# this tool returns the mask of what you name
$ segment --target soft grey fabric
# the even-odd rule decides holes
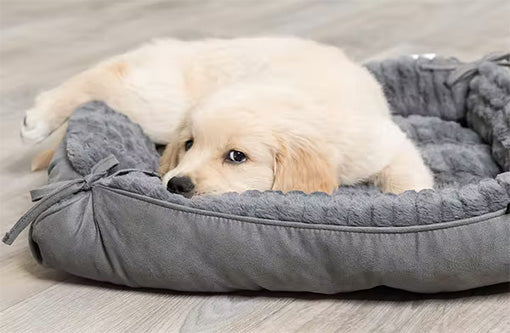
[[[87,175],[92,167],[101,159],[111,154],[115,155],[119,163],[119,168],[137,168],[141,170],[157,170],[159,157],[152,142],[144,135],[140,126],[131,122],[124,116],[116,113],[103,103],[99,102],[91,102],[80,107],[70,119],[65,139],[65,147],[68,158],[75,170],[82,175]]]
[[[382,285],[419,292],[431,292],[461,290],[510,280],[510,216],[507,211],[510,196],[510,70],[485,61],[475,66],[474,77],[459,80],[452,86],[446,84],[453,68],[463,65],[454,59],[400,59],[367,64],[368,68],[382,84],[397,123],[417,145],[434,173],[437,185],[435,190],[409,191],[400,195],[384,194],[372,186],[340,187],[333,195],[250,191],[242,194],[231,193],[220,196],[202,196],[189,199],[170,193],[152,173],[157,168],[158,154],[139,127],[99,102],[88,103],[77,110],[71,118],[65,140],[58,150],[50,168],[50,187],[33,193],[34,199],[43,198],[3,240],[8,243],[31,221],[31,247],[36,258],[44,264],[89,278],[132,286],[194,291],[226,291],[242,289],[262,289],[332,293],[357,290]],[[107,164],[108,170],[101,167],[113,153],[119,165]]]

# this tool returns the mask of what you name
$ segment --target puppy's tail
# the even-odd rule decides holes
[[[50,149],[44,150],[43,152],[39,153],[33,157],[31,164],[31,171],[33,172],[45,169],[47,169],[54,155],[55,151],[56,150],[52,148]]]
[[[67,128],[67,122],[53,133],[54,135],[50,136],[49,144],[50,148],[44,150],[36,154],[31,161],[31,165],[30,170],[33,172],[46,169],[48,168],[53,157],[54,157],[55,151],[58,146],[63,139]]]

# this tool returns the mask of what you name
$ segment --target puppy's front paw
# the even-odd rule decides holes
[[[39,142],[43,140],[50,135],[52,130],[51,123],[50,119],[48,119],[44,112],[42,112],[36,108],[32,108],[27,111],[24,118],[21,126],[20,135],[24,142]]]

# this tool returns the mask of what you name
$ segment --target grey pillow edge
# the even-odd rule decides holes
[[[184,291],[227,292],[237,290],[303,291],[327,294],[360,290],[383,286],[423,293],[463,290],[510,281],[510,253],[508,249],[510,238],[510,216],[508,212],[447,228],[396,233],[356,232],[357,227],[336,227],[337,231],[253,223],[236,223],[236,219],[219,216],[207,216],[158,206],[166,213],[161,219],[149,219],[152,223],[128,218],[140,216],[140,208],[147,204],[138,198],[130,197],[126,204],[111,205],[117,200],[100,185],[64,206],[51,208],[32,225],[31,238],[42,264],[83,277],[134,287],[161,288]],[[87,214],[81,217],[81,227],[88,231],[80,235],[69,233],[67,238],[61,238],[62,231],[75,228],[76,220],[55,216],[63,213],[66,217],[83,215],[83,206],[90,204]],[[148,231],[163,238],[148,243],[144,231]],[[296,246],[297,242],[289,242],[289,235],[307,241],[307,245]],[[78,262],[70,253],[86,254]],[[98,204],[106,195],[110,201],[108,205]],[[211,255],[211,251],[218,253],[228,252],[231,256]],[[192,252],[182,254],[182,243]],[[157,214],[156,209],[151,208],[151,214]],[[237,250],[243,250],[242,254],[236,255]],[[332,234],[338,242],[331,241]],[[66,255],[59,255],[64,248]],[[129,235],[125,239],[118,235]]]
[[[180,204],[143,195],[123,189],[114,188],[98,183],[97,187],[142,201],[147,203],[161,206],[173,210],[181,211],[199,216],[225,218],[235,221],[277,226],[286,227],[295,227],[318,230],[326,230],[348,232],[391,233],[415,233],[446,229],[482,222],[503,215],[510,214],[510,201],[506,208],[488,212],[480,215],[443,222],[427,224],[411,224],[403,226],[360,226],[329,224],[319,224],[300,221],[285,221],[267,218],[230,214],[182,205]]]

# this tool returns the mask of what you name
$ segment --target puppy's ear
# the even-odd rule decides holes
[[[179,160],[181,150],[184,148],[184,145],[187,138],[184,133],[185,129],[188,124],[187,118],[183,118],[179,123],[173,134],[171,142],[166,146],[164,151],[160,159],[159,169],[158,172],[162,175],[166,174],[169,171],[177,167]]]
[[[165,174],[176,167],[179,161],[180,140],[174,140],[169,144],[167,145],[160,159],[160,163],[159,170],[160,176]]]
[[[286,192],[296,190],[302,191],[308,193],[319,191],[325,192],[331,194],[338,185],[335,169],[328,161],[323,154],[311,145],[300,145],[296,147],[290,147],[280,143],[280,147],[276,154],[275,161],[275,177],[272,189]]]

